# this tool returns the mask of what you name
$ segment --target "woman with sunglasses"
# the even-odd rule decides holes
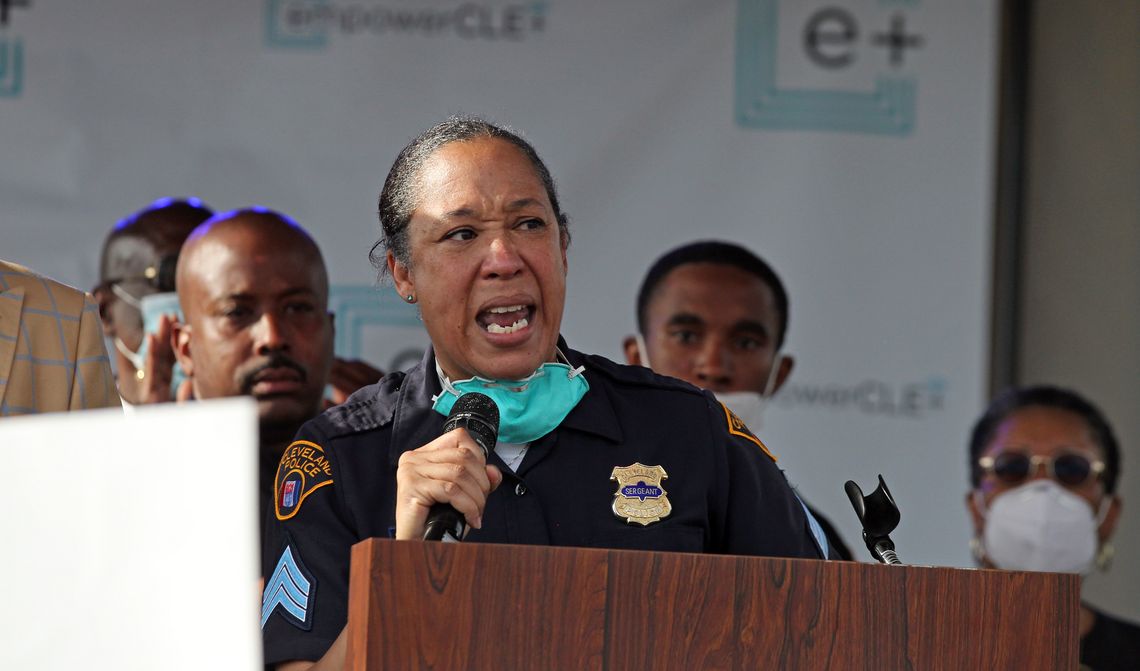
[[[1110,425],[1096,407],[1074,392],[1046,385],[1008,390],[995,399],[973,429],[970,445],[971,491],[966,497],[976,533],[970,545],[979,564],[988,568],[1079,573],[1086,576],[1096,567],[1106,571],[1112,557],[1111,538],[1121,511],[1121,500],[1115,493],[1120,464],[1119,447]],[[1140,669],[1140,627],[1110,616],[1081,603],[1080,625],[1082,669]]]

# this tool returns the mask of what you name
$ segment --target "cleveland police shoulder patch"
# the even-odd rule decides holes
[[[726,415],[727,427],[729,433],[743,438],[750,441],[759,447],[774,463],[777,459],[769,449],[753,434],[739,417],[722,402],[721,405]]]
[[[316,444],[305,440],[297,440],[285,449],[276,475],[274,493],[275,514],[278,520],[285,521],[297,514],[304,499],[321,487],[333,484],[331,465],[324,453],[323,448]]]

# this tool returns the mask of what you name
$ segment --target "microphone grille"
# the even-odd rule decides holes
[[[487,456],[495,449],[500,415],[498,407],[490,397],[477,392],[468,392],[458,398],[452,408],[443,428],[445,433],[459,427],[465,428]]]
[[[486,421],[494,426],[498,426],[500,417],[497,405],[491,398],[484,394],[476,392],[468,392],[459,397],[455,403],[450,414],[467,413],[480,416]]]

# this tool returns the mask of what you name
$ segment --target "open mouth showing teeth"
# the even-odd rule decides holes
[[[526,328],[533,317],[534,307],[522,304],[517,305],[505,306],[491,308],[480,313],[477,318],[478,324],[489,333],[496,334],[508,334],[517,332]]]

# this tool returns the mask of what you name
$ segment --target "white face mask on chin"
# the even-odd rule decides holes
[[[763,412],[774,390],[784,356],[782,353],[777,352],[775,356],[762,392],[752,391],[715,392],[715,396],[738,416],[753,433],[759,430],[762,424]],[[645,367],[651,367],[644,338],[639,332],[635,337],[635,341],[641,365]]]
[[[985,516],[983,543],[985,557],[999,569],[1076,573],[1083,575],[1091,574],[1098,546],[1097,527],[1108,507],[1102,502],[1100,514],[1096,514],[1088,502],[1052,480],[1041,479],[1031,481],[994,498],[987,512],[979,499],[979,506]]]
[[[761,428],[763,413],[768,401],[764,395],[758,392],[748,392],[715,392],[716,398],[726,406],[743,421],[746,426],[755,434]]]

